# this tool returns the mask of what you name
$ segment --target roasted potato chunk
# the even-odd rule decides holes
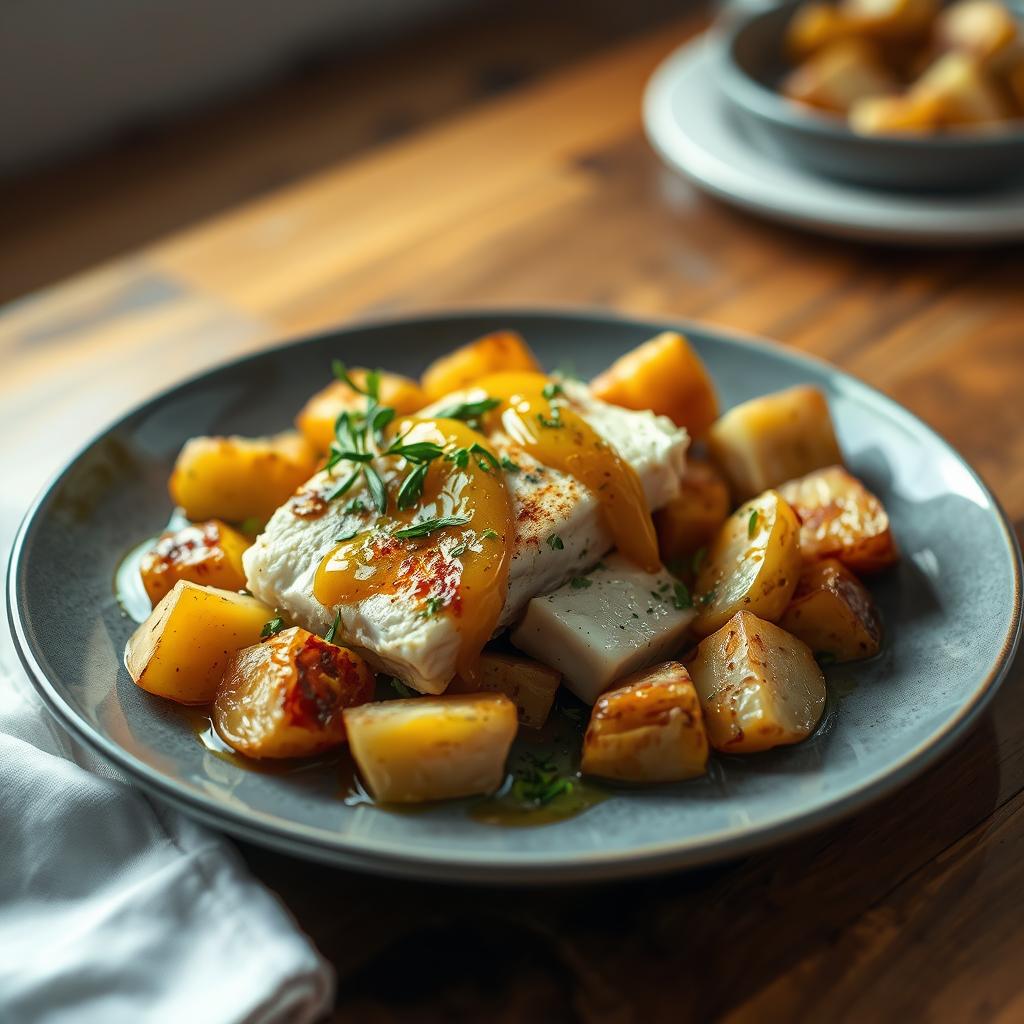
[[[435,360],[422,375],[421,384],[427,398],[431,402],[471,385],[484,376],[509,371],[541,372],[541,368],[533,353],[520,335],[512,331],[499,331],[484,336]]]
[[[346,740],[343,709],[371,701],[374,691],[374,676],[360,656],[300,628],[292,626],[255,645],[239,651],[230,659],[217,690],[213,706],[213,721],[219,736],[235,750],[251,758],[291,758],[311,756],[338,746]]]
[[[703,460],[692,458],[688,460],[679,495],[655,513],[653,518],[658,538],[660,555],[665,563],[672,563],[689,557],[712,540],[729,514],[730,506],[729,488],[724,479],[714,466]]]
[[[792,100],[824,110],[839,113],[846,113],[858,102],[867,98],[890,95],[897,91],[898,83],[885,68],[877,54],[869,44],[861,40],[847,39],[830,44],[784,77],[781,89],[784,95]]]
[[[547,720],[561,677],[561,673],[532,659],[500,653],[484,652],[479,660],[479,677],[475,684],[456,677],[448,687],[447,693],[469,693],[483,691],[503,693],[515,704],[520,723],[532,728],[541,728]]]
[[[826,654],[837,661],[849,661],[871,657],[879,652],[881,640],[881,622],[871,595],[861,582],[836,559],[826,559],[805,565],[792,600],[778,625],[806,643],[816,655]]]
[[[321,454],[326,453],[335,437],[335,422],[342,411],[365,410],[366,398],[342,380],[335,380],[311,397],[296,417],[295,424],[314,450]],[[402,375],[380,371],[379,376],[379,397],[381,405],[394,408],[399,416],[416,412],[427,404],[425,395],[417,382]],[[368,370],[354,367],[348,371],[350,377],[359,387],[364,387]]]
[[[938,0],[843,0],[839,8],[840,13],[846,21],[846,31],[882,42],[899,43],[904,45],[915,40],[923,41],[938,10]]]
[[[274,614],[270,608],[251,596],[197,585],[182,579],[162,598],[146,621],[138,627],[128,643],[125,654],[126,666],[135,683],[153,694],[188,705],[212,702],[230,656],[237,650],[258,643],[264,625]]]
[[[801,519],[800,548],[804,559],[836,558],[857,574],[876,572],[894,564],[899,558],[886,511],[877,497],[841,466],[831,466],[782,485],[779,490]]]
[[[806,3],[796,9],[787,29],[786,38],[786,48],[793,60],[800,61],[829,45],[849,36],[851,32],[849,21],[834,6],[824,3]]]
[[[243,590],[247,584],[241,556],[251,543],[247,537],[216,519],[164,534],[140,562],[140,573],[145,588],[154,606],[180,579],[228,590]]]
[[[743,505],[728,518],[718,533],[699,572],[695,587],[699,612],[691,627],[696,634],[705,635],[719,628],[742,609],[769,620],[778,620],[787,606],[799,579],[802,564],[799,544],[800,524],[795,513],[776,491],[769,491]]]
[[[681,780],[704,774],[708,756],[708,741],[695,688],[685,667],[677,662],[669,662],[633,674],[620,681],[616,687],[599,698],[593,709],[583,745],[582,769],[586,774],[633,782],[664,782]]]
[[[182,508],[189,519],[201,520],[214,518],[237,522],[252,518],[264,521],[315,471],[316,454],[303,436],[287,431],[273,437],[253,439],[238,437],[197,437],[187,441],[178,457],[168,485],[171,497]]]
[[[709,436],[709,447],[713,458],[726,475],[737,500],[744,500],[811,470],[843,462],[825,397],[817,388],[801,385],[748,401],[728,411],[712,427]]]
[[[517,729],[516,706],[504,694],[480,693],[466,695],[427,697],[366,704],[343,712],[350,748],[364,782],[376,800],[391,803],[422,802],[491,793],[499,788],[504,778],[507,755]]]
[[[718,414],[718,400],[708,371],[687,340],[677,332],[665,332],[622,356],[591,382],[590,389],[594,396],[608,403],[636,410],[650,410],[668,417],[695,437],[702,437]]]
[[[905,95],[866,98],[854,104],[849,113],[849,122],[854,131],[867,135],[904,134],[918,135],[931,133],[939,127],[938,113],[933,104],[919,102]]]
[[[962,0],[944,9],[936,20],[935,33],[938,44],[943,49],[970,54],[985,64],[989,64],[1010,49],[1018,37],[1017,22],[1006,6],[996,0]]]
[[[723,752],[752,753],[804,740],[816,728],[824,709],[826,694],[825,680],[808,646],[784,630],[748,612],[739,612],[720,630],[703,640],[687,665],[700,699],[711,747]]]
[[[908,99],[924,106],[933,112],[938,124],[947,126],[966,125],[982,125],[1003,120],[1010,116],[1009,107],[978,60],[969,54],[951,52],[940,58],[914,83],[908,93]]]

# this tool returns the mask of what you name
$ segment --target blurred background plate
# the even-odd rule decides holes
[[[744,131],[768,153],[824,176],[877,188],[963,192],[988,188],[1019,188],[1024,170],[1024,121],[1009,122],[993,130],[972,129],[915,135],[867,135],[854,132],[843,118],[794,103],[776,90],[789,66],[785,56],[786,31],[795,13],[805,7],[805,0],[789,0],[785,3],[749,13],[739,12],[721,27],[721,45],[716,49],[714,77]],[[717,33],[708,43],[719,42]]]
[[[9,576],[9,609],[17,646],[39,692],[66,726],[154,793],[226,832],[304,857],[375,872],[450,880],[542,882],[637,875],[737,856],[850,813],[915,775],[962,736],[993,694],[1015,650],[1020,626],[1020,555],[1000,509],[976,475],[938,436],[894,402],[839,371],[772,345],[729,337],[707,326],[682,325],[716,380],[724,406],[801,382],[826,390],[849,466],[886,502],[904,558],[873,586],[888,631],[883,653],[871,662],[829,668],[830,710],[822,727],[805,744],[747,758],[715,758],[707,776],[687,783],[623,791],[570,820],[535,828],[499,828],[470,819],[466,800],[399,814],[342,801],[337,771],[324,767],[292,775],[262,774],[217,757],[202,746],[180,710],[135,688],[122,664],[122,649],[135,624],[122,613],[113,593],[114,572],[129,548],[160,530],[168,518],[167,477],[183,440],[196,433],[261,434],[286,427],[305,398],[325,381],[331,357],[416,375],[434,356],[497,327],[520,330],[549,368],[570,364],[589,377],[627,349],[676,324],[619,319],[610,315],[495,311],[355,326],[245,358],[192,380],[141,406],[88,445],[37,500],[18,535]]]
[[[718,54],[715,40],[699,39],[676,50],[653,74],[644,97],[644,126],[650,142],[666,163],[712,195],[761,216],[823,234],[891,244],[928,246],[987,245],[1024,239],[1024,178],[1011,187],[968,193],[920,193],[892,191],[831,179],[761,149],[735,117],[716,80]]]

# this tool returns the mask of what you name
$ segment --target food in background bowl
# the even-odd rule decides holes
[[[786,53],[795,66],[783,78],[779,91],[793,101],[846,118],[851,128],[862,134],[930,134],[971,128],[991,130],[1024,117],[1024,39],[1014,15],[998,0],[962,0],[942,9],[934,0],[842,0],[836,6],[812,1],[796,9],[786,32]]]

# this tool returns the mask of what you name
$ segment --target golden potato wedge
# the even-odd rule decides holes
[[[719,630],[702,641],[687,666],[698,693],[711,746],[721,752],[752,753],[805,740],[818,724],[825,707],[826,683],[809,647],[783,629],[748,612],[739,612]]]
[[[783,614],[797,584],[802,566],[799,544],[800,524],[795,513],[777,491],[770,490],[741,506],[725,522],[718,533],[699,572],[695,586],[698,614],[692,625],[693,633],[702,636],[717,630],[742,609],[766,619],[775,621]]]
[[[187,441],[178,457],[168,485],[171,497],[182,508],[189,519],[200,520],[216,518],[236,522],[252,518],[264,521],[315,471],[317,455],[303,436],[294,432],[286,432],[272,437],[254,439],[238,437],[197,437]]]
[[[523,338],[515,331],[498,331],[480,338],[434,361],[421,376],[421,384],[428,401],[434,401],[470,385],[483,376],[508,371],[524,371],[541,372],[541,366]]]
[[[945,126],[979,126],[1001,121],[1010,116],[1010,107],[1000,94],[995,84],[976,58],[968,54],[951,52],[938,59],[911,87],[907,95],[910,100],[927,105],[934,111],[938,124]]]
[[[516,707],[504,694],[480,693],[464,695],[428,697],[365,704],[343,712],[350,748],[362,778],[376,800],[391,803],[422,802],[491,793],[499,788],[504,778],[507,755],[517,729]]]
[[[1018,36],[1018,28],[1016,20],[1006,6],[996,0],[961,0],[944,9],[936,19],[934,30],[936,41],[941,49],[970,54],[987,66],[1011,49]]]
[[[709,434],[709,448],[712,456],[729,481],[736,499],[742,501],[793,478],[819,468],[843,462],[825,397],[821,391],[811,386],[800,385],[750,400],[729,410],[712,427]]]
[[[785,44],[788,53],[794,62],[798,62],[834,43],[852,35],[849,20],[840,13],[837,8],[829,4],[813,2],[804,4],[797,8],[787,28]]]
[[[828,45],[785,76],[781,86],[782,93],[789,99],[820,109],[837,113],[846,113],[859,101],[868,98],[896,94],[899,84],[886,69],[874,48],[867,42],[857,39],[846,39]]]
[[[796,512],[801,522],[800,547],[803,557],[808,560],[836,558],[858,575],[879,571],[895,563],[899,556],[891,530],[888,514],[878,498],[841,466],[832,466],[811,473],[781,486],[778,490]]]
[[[449,685],[447,693],[469,693],[483,691],[504,693],[515,704],[520,723],[531,728],[541,728],[548,718],[557,689],[561,681],[561,673],[532,659],[500,653],[484,652],[479,660],[479,679],[475,685],[457,676]]]
[[[695,437],[702,437],[718,414],[718,401],[712,380],[705,366],[688,341],[677,332],[664,332],[622,356],[590,383],[590,390],[594,396],[608,403],[636,410],[650,410],[668,417]]]
[[[251,758],[291,758],[312,756],[342,744],[346,738],[343,710],[373,700],[375,677],[359,655],[337,646],[299,627],[287,628],[260,643],[236,652],[230,659],[217,689],[213,707],[213,722],[220,737],[235,750]]]
[[[164,534],[140,562],[140,573],[144,587],[154,605],[180,580],[236,591],[246,588],[246,579],[241,556],[252,543],[249,538],[218,520],[210,520]]]
[[[182,579],[162,598],[148,618],[136,630],[126,646],[125,663],[134,682],[151,693],[186,704],[198,704],[211,702],[229,659],[234,652],[259,642],[263,627],[274,615],[273,610],[252,596],[201,586]]]
[[[940,127],[937,105],[904,95],[867,98],[856,102],[849,111],[849,122],[854,131],[867,135],[881,135],[902,134],[919,135],[932,133]]]
[[[686,779],[705,773],[708,756],[708,741],[695,688],[685,667],[680,662],[668,662],[633,674],[620,681],[614,689],[602,695],[594,706],[583,744],[582,771],[587,774],[632,782],[665,782]]]
[[[938,0],[843,0],[839,7],[839,15],[845,19],[850,32],[881,42],[900,43],[905,47],[915,41],[923,42],[930,30],[939,8]]]
[[[833,558],[806,564],[791,602],[778,624],[807,644],[817,656],[824,654],[839,662],[868,658],[878,653],[881,641],[881,620],[869,591],[842,563]]]
[[[666,564],[689,558],[700,548],[710,543],[729,514],[730,506],[729,487],[717,469],[705,460],[689,458],[679,495],[654,514],[653,518],[658,538],[660,556]]]
[[[296,417],[295,425],[314,449],[321,454],[328,451],[335,437],[335,422],[342,411],[365,410],[366,397],[355,391],[342,380],[335,380],[311,397]],[[394,408],[399,416],[416,412],[427,404],[425,395],[416,380],[397,374],[379,371],[379,399],[381,405]],[[367,369],[353,368],[348,371],[350,378],[360,387],[365,386]]]

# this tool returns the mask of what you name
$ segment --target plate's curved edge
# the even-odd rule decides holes
[[[774,341],[694,321],[642,318],[590,308],[565,306],[493,309],[477,308],[356,320],[329,331],[315,332],[214,366],[169,387],[111,423],[78,449],[44,486],[23,517],[11,549],[6,580],[8,619],[20,661],[49,709],[67,729],[102,756],[127,771],[146,790],[220,830],[287,853],[379,874],[456,882],[532,884],[616,879],[698,866],[750,853],[826,826],[878,801],[927,769],[968,731],[994,696],[1009,671],[1021,640],[1024,568],[1020,545],[1005,510],[974,468],[943,437],[899,403],[823,359],[793,351]],[[396,844],[367,841],[342,845],[282,830],[197,793],[183,793],[157,771],[108,740],[79,719],[40,666],[25,629],[19,583],[28,540],[39,515],[63,479],[85,452],[116,430],[214,372],[247,363],[297,346],[326,340],[354,329],[391,326],[412,321],[547,319],[561,316],[606,323],[611,320],[646,329],[708,332],[732,344],[765,350],[796,366],[809,363],[819,367],[931,437],[964,467],[990,503],[1007,547],[1014,591],[1011,627],[983,682],[942,731],[924,739],[893,767],[870,776],[843,797],[824,806],[794,814],[762,828],[704,842],[654,844],[634,852],[557,857],[520,855],[516,858],[470,857],[457,861],[443,855],[411,853]]]
[[[769,220],[816,233],[862,242],[877,242],[902,247],[996,246],[1010,244],[1024,238],[1024,223],[1002,216],[988,219],[983,229],[977,226],[977,211],[972,211],[973,224],[963,219],[936,227],[928,220],[922,221],[898,216],[899,210],[888,211],[886,222],[868,224],[837,207],[829,212],[799,209],[790,203],[780,205],[775,195],[755,181],[756,195],[735,185],[736,173],[684,138],[678,129],[673,106],[674,91],[680,74],[692,63],[704,59],[705,37],[700,36],[683,44],[663,59],[647,81],[642,102],[642,119],[649,144],[668,167],[719,200]],[[729,175],[734,180],[732,185],[723,182]]]

